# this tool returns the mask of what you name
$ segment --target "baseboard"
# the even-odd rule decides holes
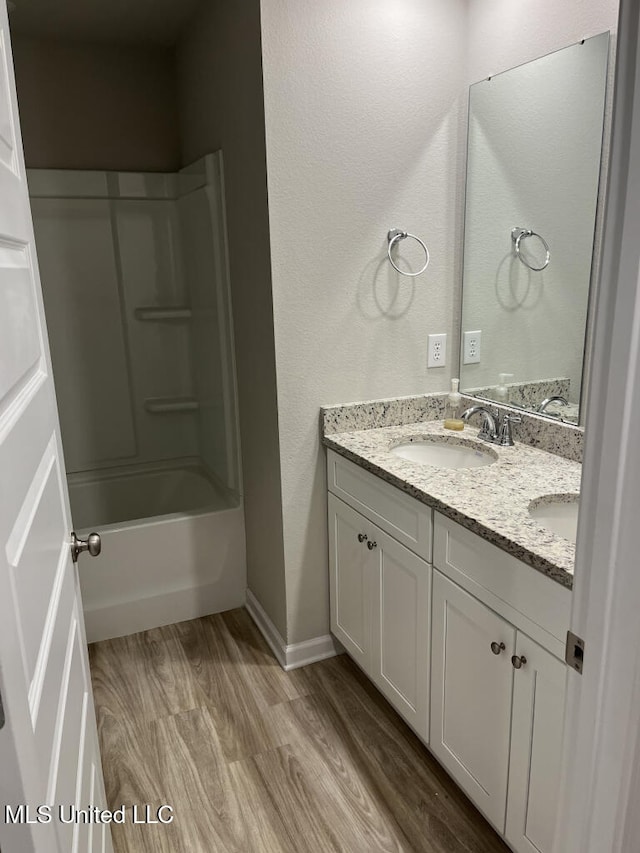
[[[342,647],[332,635],[328,634],[295,644],[286,644],[279,632],[251,591],[247,589],[245,606],[249,614],[268,644],[282,668],[287,671],[332,657],[343,652]]]

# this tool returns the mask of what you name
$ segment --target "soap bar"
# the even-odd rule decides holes
[[[460,431],[464,429],[464,421],[460,419],[456,418],[449,418],[444,420],[444,428],[454,430]]]

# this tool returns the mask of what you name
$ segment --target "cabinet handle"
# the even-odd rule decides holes
[[[362,543],[368,539],[367,535],[362,533],[359,533],[357,536],[359,542]]]
[[[492,642],[490,647],[493,654],[498,656],[506,647],[504,642],[497,643],[496,641]]]
[[[527,662],[526,656],[521,656],[513,655],[511,658],[511,663],[515,669],[519,669],[523,667]]]
[[[377,543],[374,541],[368,541],[367,544],[368,549],[371,550],[372,550],[377,547]]]

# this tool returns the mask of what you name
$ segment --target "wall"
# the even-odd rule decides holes
[[[465,3],[448,0],[404,0],[400,2],[324,0],[262,0],[266,132],[285,543],[288,625],[288,642],[295,643],[328,632],[328,600],[325,460],[319,444],[318,408],[322,404],[446,389],[455,355],[459,272],[459,253],[465,106]],[[424,238],[433,256],[427,273],[414,280],[394,274],[386,258],[387,229],[398,226]],[[427,334],[446,331],[450,347],[448,368],[427,371]],[[420,256],[404,245],[401,253],[415,265]]]
[[[235,336],[247,549],[248,585],[283,636],[286,632],[284,560],[273,321],[269,250],[260,33],[259,0],[235,4],[205,1],[177,47],[181,115],[182,163],[189,163],[220,147],[224,156],[232,299]]]
[[[457,367],[462,211],[465,162],[467,84],[615,25],[615,2],[574,0],[562,4],[539,0],[533,13],[512,2],[409,0],[398,2],[261,0],[269,202],[285,545],[288,642],[293,643],[327,633],[328,601],[324,455],[319,445],[318,410],[320,404],[442,390]],[[385,232],[396,225],[425,237],[433,254],[429,270],[415,281],[395,276],[385,258]],[[449,333],[449,366],[443,370],[426,370],[426,337],[431,332]]]
[[[174,171],[179,165],[179,146],[174,59],[172,48],[59,42],[17,36],[12,40],[20,114],[27,168],[101,169],[143,171]]]

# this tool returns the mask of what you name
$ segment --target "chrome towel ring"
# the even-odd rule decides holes
[[[514,227],[511,231],[511,235],[516,255],[523,265],[533,271],[542,271],[548,266],[550,259],[550,252],[548,244],[542,236],[533,230],[520,227]],[[532,236],[537,237],[542,243],[546,252],[545,262],[540,266],[536,267],[529,263],[521,253],[520,246],[522,240]]]
[[[423,273],[428,267],[430,260],[430,255],[427,246],[420,238],[415,235],[399,229],[390,229],[387,234],[388,244],[388,257],[391,264],[396,271],[403,275],[411,277],[415,277]],[[418,242],[424,250],[426,259],[423,267],[417,272],[410,272],[404,271],[397,266],[392,257],[391,251],[396,242],[400,242],[408,237],[412,238]]]

